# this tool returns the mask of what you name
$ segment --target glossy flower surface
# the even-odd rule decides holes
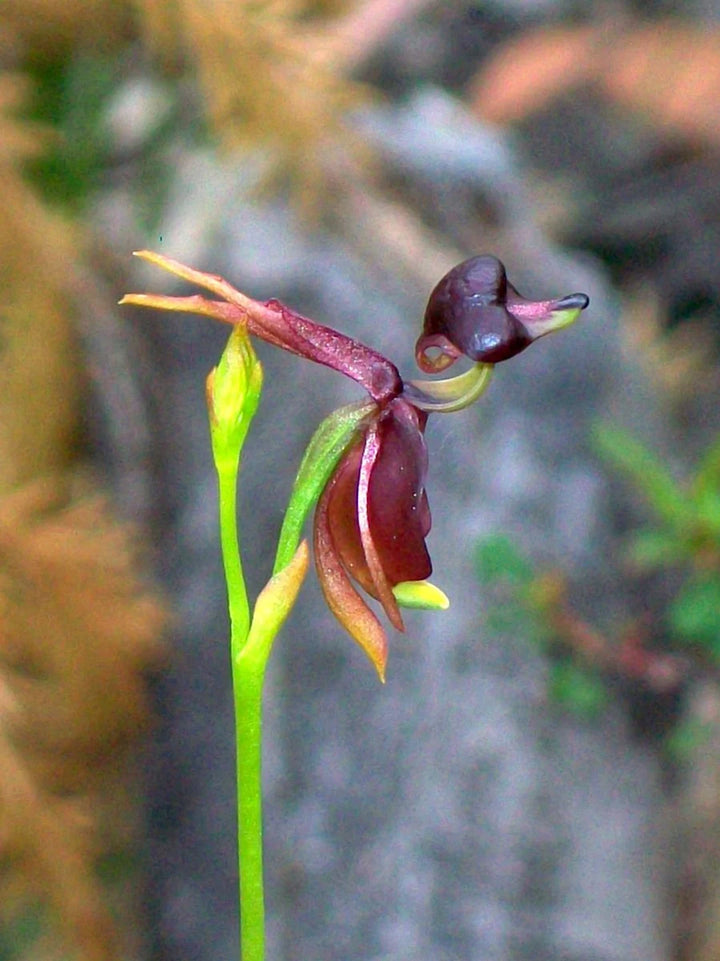
[[[439,372],[449,366],[462,355],[480,363],[495,364],[513,357],[539,337],[570,324],[590,302],[586,294],[576,293],[558,299],[534,302],[522,297],[507,278],[505,267],[496,257],[481,254],[458,265],[445,275],[431,293],[425,313],[423,332],[416,345],[417,364],[427,373]]]
[[[353,582],[379,601],[393,626],[403,631],[403,622],[393,590],[400,583],[423,580],[430,575],[432,567],[425,540],[432,524],[425,488],[427,453],[423,433],[426,417],[399,396],[376,411],[366,424],[358,441],[348,448],[323,491],[316,509],[314,531],[316,568],[323,593],[332,612],[365,650],[382,676],[387,655],[387,640],[381,624],[357,591]]]

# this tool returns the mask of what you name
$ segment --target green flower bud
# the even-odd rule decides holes
[[[262,367],[253,349],[247,330],[241,325],[235,325],[219,363],[207,376],[206,391],[213,453],[216,463],[228,461],[237,462],[251,421],[258,407],[262,386],[263,376]]]

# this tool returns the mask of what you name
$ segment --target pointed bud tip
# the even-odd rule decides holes
[[[235,459],[239,457],[249,425],[258,407],[262,385],[262,367],[253,350],[247,331],[237,324],[233,329],[217,366],[211,370],[206,380],[206,398],[210,419],[212,446],[215,457]]]

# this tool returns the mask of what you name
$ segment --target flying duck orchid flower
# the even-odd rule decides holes
[[[474,257],[450,271],[432,291],[416,353],[418,364],[427,374],[444,370],[464,354],[475,363],[464,373],[448,379],[403,382],[394,364],[376,351],[332,329],[305,318],[275,300],[262,303],[250,299],[221,278],[197,271],[157,254],[141,250],[140,257],[210,291],[221,299],[129,294],[120,303],[197,313],[246,327],[249,332],[292,353],[344,373],[367,391],[367,400],[335,411],[318,428],[301,463],[279,540],[274,573],[282,572],[295,554],[308,513],[315,507],[314,534],[315,565],[322,590],[331,612],[360,645],[383,679],[388,650],[385,629],[360,592],[377,599],[392,626],[404,631],[400,607],[447,608],[447,597],[426,580],[433,570],[425,541],[432,525],[425,485],[427,456],[424,432],[429,412],[451,412],[468,406],[485,391],[495,364],[513,356],[538,337],[572,323],[589,301],[583,293],[535,303],[520,296],[508,281],[502,263],[492,256]]]

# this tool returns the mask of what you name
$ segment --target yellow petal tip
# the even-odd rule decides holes
[[[430,610],[448,610],[450,603],[449,599],[443,591],[429,581],[420,580],[397,583],[393,589],[393,593],[399,605],[406,608],[410,608]]]

